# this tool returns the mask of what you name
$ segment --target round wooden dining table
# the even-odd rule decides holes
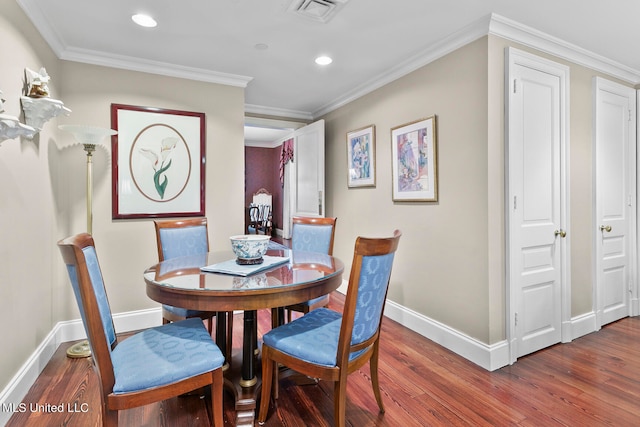
[[[278,249],[268,251],[263,264],[247,268],[235,265],[235,256],[231,250],[169,259],[147,269],[144,273],[147,295],[153,300],[163,304],[189,309],[219,312],[216,318],[216,342],[224,354],[231,354],[231,348],[227,349],[226,328],[224,312],[243,311],[244,315],[242,352],[241,359],[234,361],[234,357],[227,361],[231,365],[225,372],[225,386],[235,395],[236,425],[253,425],[256,406],[256,400],[261,383],[256,361],[257,347],[257,310],[278,308],[299,303],[331,293],[341,285],[344,265],[340,259],[325,254]],[[279,319],[273,319],[272,324],[278,324]],[[283,310],[272,310],[274,314]],[[249,271],[253,268],[261,271]]]

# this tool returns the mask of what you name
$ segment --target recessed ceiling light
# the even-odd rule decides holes
[[[321,65],[327,65],[331,64],[333,60],[329,57],[327,56],[320,56],[315,59],[316,64]]]
[[[143,14],[136,14],[132,16],[132,20],[137,24],[144,27],[151,28],[156,27],[157,23],[151,16]]]

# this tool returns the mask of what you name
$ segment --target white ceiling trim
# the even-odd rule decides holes
[[[132,57],[119,55],[111,55],[89,50],[70,48],[63,43],[58,33],[53,30],[45,16],[36,8],[29,7],[30,2],[23,0],[16,0],[59,59],[109,67],[153,74],[226,85],[245,88],[253,77],[224,73],[202,69],[179,66],[175,64],[144,60]]]
[[[47,42],[58,58],[64,50],[64,46],[58,33],[54,31],[49,22],[37,7],[30,7],[33,3],[23,0],[17,0],[18,3],[40,33],[43,38]]]
[[[246,88],[253,77],[217,72],[204,69],[180,66],[174,64],[155,61],[144,60],[127,56],[106,54],[94,51],[78,49],[65,49],[59,57],[60,59],[134,71],[179,78],[238,87]]]
[[[374,79],[368,81],[331,103],[327,104],[312,113],[313,117],[317,118],[351,102],[377,89],[402,77],[460,48],[486,35],[488,31],[490,17],[488,16],[475,22],[432,45],[428,48],[409,58],[387,72]]]
[[[524,45],[603,73],[635,85],[640,83],[640,72],[570,43],[496,14],[492,14],[490,22],[489,33]]]
[[[294,119],[298,119],[308,121],[313,121],[313,116],[310,112],[295,110],[263,106],[251,104],[245,104],[245,114],[263,115],[267,116],[284,117]]]
[[[341,97],[312,112],[292,110],[247,104],[244,109],[249,113],[306,120],[310,121],[351,102],[440,58],[486,35],[491,34],[507,39],[606,74],[634,85],[640,84],[640,72],[554,37],[496,14],[492,14],[479,20],[413,56],[389,71],[355,88]],[[223,73],[202,69],[178,66],[174,64],[142,60],[126,56],[110,55],[87,50],[70,49],[63,44],[60,37],[52,28],[39,10],[29,7],[30,2],[26,0],[16,0],[57,56],[60,59],[135,71],[246,88],[252,77]]]
[[[496,14],[491,15],[479,20],[424,50],[388,72],[364,84],[331,103],[324,106],[312,113],[314,119],[326,114],[359,98],[436,60],[486,35],[492,34],[519,43],[569,61],[609,75],[635,85],[640,83],[640,71],[629,68],[609,59],[549,35]]]

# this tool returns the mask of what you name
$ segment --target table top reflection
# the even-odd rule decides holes
[[[327,294],[338,288],[341,284],[344,265],[338,258],[323,254],[288,250],[268,250],[267,255],[274,257],[286,257],[287,261],[244,277],[229,274],[204,272],[200,268],[235,259],[232,251],[223,251],[170,259],[154,265],[145,271],[144,278],[147,285],[147,296],[160,303],[191,309],[211,311],[254,310],[291,305]]]

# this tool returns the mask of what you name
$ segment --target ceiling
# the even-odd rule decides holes
[[[335,13],[327,22],[321,22],[291,11],[292,1],[301,2],[306,0],[183,0],[178,2],[166,0],[17,0],[59,58],[63,59],[245,87],[246,111],[310,120],[416,68],[461,45],[492,32],[492,18],[561,46],[567,46],[601,62],[612,63],[635,85],[640,79],[640,50],[635,46],[640,40],[640,3],[636,0],[615,0],[608,2],[589,0],[468,0],[446,1],[422,0],[312,0],[322,7],[326,1],[336,2]],[[131,14],[146,12],[156,19],[158,26],[152,29],[139,27],[132,22]],[[314,64],[314,58],[321,54],[332,56],[333,63],[324,67]],[[309,8],[312,16],[317,12],[313,3]]]

